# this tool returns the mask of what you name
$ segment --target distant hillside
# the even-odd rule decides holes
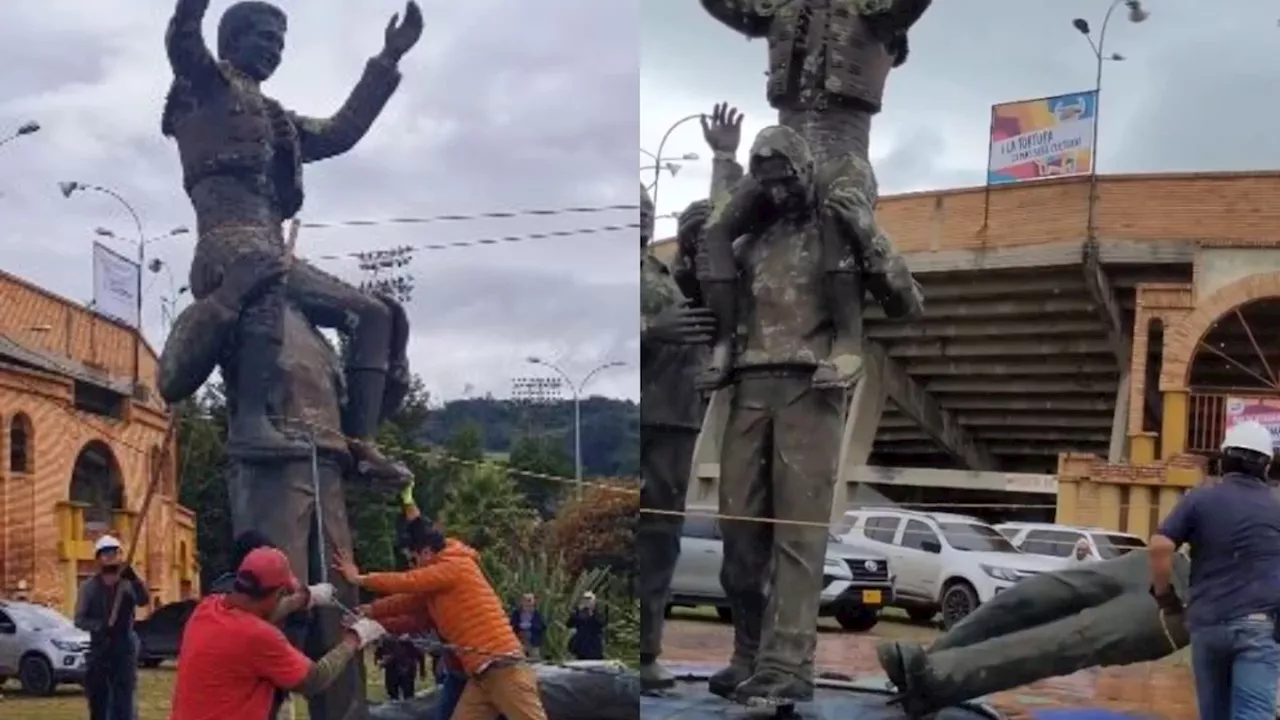
[[[470,422],[480,427],[485,453],[502,456],[509,452],[520,437],[534,436],[555,439],[561,444],[568,458],[573,458],[573,402],[565,401],[536,405],[489,397],[451,401],[430,411],[423,432],[424,439],[433,444],[443,444],[460,428]],[[582,402],[582,446],[585,476],[624,476],[635,477],[639,475],[639,406],[633,402],[601,397],[592,397]]]

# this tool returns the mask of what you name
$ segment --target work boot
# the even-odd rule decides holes
[[[242,313],[240,320],[240,338],[236,352],[234,413],[230,419],[227,441],[228,452],[235,457],[266,460],[309,458],[312,451],[311,443],[303,436],[307,430],[300,426],[296,435],[288,435],[280,431],[271,420],[274,399],[278,395],[282,373],[281,368],[284,298],[278,287],[271,290]]]
[[[708,280],[703,282],[703,295],[708,307],[716,317],[716,326],[715,339],[708,364],[696,377],[695,384],[699,390],[710,391],[720,389],[728,384],[733,370],[733,341],[737,325],[736,301],[737,284],[735,280]]]
[[[764,669],[757,672],[738,686],[734,693],[734,700],[745,705],[756,706],[772,706],[787,705],[812,701],[814,696],[814,685],[810,682],[791,674],[772,669]]]
[[[300,459],[309,457],[312,451],[310,442],[304,438],[284,434],[273,425],[265,415],[242,408],[238,408],[232,419],[228,430],[227,445],[228,453],[237,458],[267,460]]]
[[[642,691],[668,689],[675,686],[676,677],[655,659],[648,662],[642,662],[639,667],[639,675]]]
[[[355,438],[349,438],[347,444],[355,462],[357,473],[372,483],[393,493],[400,492],[414,480],[413,475],[406,465],[399,461],[388,458],[380,452],[376,445],[369,441]]]
[[[893,641],[886,641],[878,644],[876,648],[877,659],[894,689],[902,690],[906,685],[906,675],[901,650],[897,642]]]
[[[735,692],[739,685],[753,675],[751,669],[741,664],[731,663],[729,666],[713,674],[708,680],[708,689],[710,693],[726,699],[732,699]]]

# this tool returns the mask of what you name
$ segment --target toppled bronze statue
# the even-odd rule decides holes
[[[1135,551],[1111,560],[1082,564],[1023,580],[978,608],[929,647],[903,642],[883,642],[877,649],[879,662],[899,694],[897,700],[910,717],[918,718],[986,695],[1094,667],[1124,665],[1156,660],[1170,655],[1190,643],[1184,615],[1152,595],[1150,561],[1145,551]],[[1184,555],[1174,555],[1173,591],[1184,604],[1188,597],[1190,566]]]
[[[824,281],[811,291],[820,294],[837,329],[829,351],[820,361],[812,379],[816,387],[849,387],[857,381],[862,366],[860,310],[864,291],[870,291],[890,317],[908,318],[918,314],[924,298],[874,219],[879,190],[867,156],[871,118],[881,110],[884,86],[889,72],[907,61],[907,32],[930,6],[932,0],[700,0],[707,12],[729,28],[751,38],[769,39],[768,101],[779,113],[779,123],[803,136],[813,157],[816,196],[832,229],[822,235]],[[711,389],[726,384],[732,371],[732,336],[736,330],[735,279],[731,245],[737,237],[727,234],[709,238],[703,295],[720,320],[718,336],[702,385]],[[718,210],[734,229],[749,228],[766,212],[758,185],[749,181],[741,184]]]
[[[327,119],[306,117],[286,110],[260,88],[280,64],[287,24],[285,12],[265,1],[238,2],[226,10],[218,26],[217,60],[206,46],[201,28],[209,0],[178,0],[165,40],[174,77],[163,111],[162,132],[177,141],[186,189],[196,214],[199,237],[190,276],[190,289],[196,301],[209,297],[228,279],[227,274],[240,258],[254,258],[259,264],[287,263],[281,278],[248,300],[238,319],[236,338],[223,361],[225,376],[235,403],[227,441],[232,457],[269,460],[308,456],[311,444],[304,438],[292,437],[271,421],[281,405],[281,337],[286,303],[293,305],[318,327],[336,329],[350,339],[345,377],[349,446],[366,475],[394,478],[404,476],[404,469],[381,455],[370,441],[376,432],[387,387],[393,331],[393,311],[384,300],[365,293],[306,262],[292,258],[282,234],[282,223],[296,216],[303,203],[302,165],[346,153],[364,136],[399,84],[398,60],[420,39],[423,22],[417,4],[408,2],[402,23],[393,17],[386,30],[383,50],[368,62],[359,83],[338,113]]]

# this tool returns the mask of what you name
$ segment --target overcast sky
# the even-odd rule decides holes
[[[402,86],[365,141],[350,154],[306,168],[306,222],[636,203],[630,156],[638,133],[638,2],[634,0],[474,0],[446,3],[424,1],[424,38],[404,60]],[[162,40],[174,0],[46,0],[40,3],[5,2],[0,12],[0,135],[7,136],[24,121],[37,120],[44,129],[0,148],[0,267],[74,299],[87,302],[91,293],[90,249],[97,225],[133,237],[129,216],[106,195],[81,195],[65,200],[55,186],[62,179],[110,186],[138,208],[150,236],[193,223],[174,145],[159,132],[160,110],[170,77]],[[486,393],[508,395],[514,377],[546,374],[523,361],[530,354],[559,362],[576,378],[605,361],[626,361],[627,367],[597,375],[587,392],[633,398],[639,396],[636,230],[424,253],[410,266],[418,285],[411,308],[413,368],[440,399]],[[324,117],[338,108],[371,56],[380,50],[388,17],[404,9],[400,0],[280,0],[291,18],[283,66],[265,88],[288,108]],[[298,254],[313,256],[366,249],[635,223],[635,210],[594,215],[354,229],[303,230]],[[149,251],[169,264],[177,286],[185,284],[194,238],[190,235],[149,245]],[[146,278],[146,334],[156,344],[164,336],[158,302],[171,291],[168,274]],[[342,277],[360,279],[354,260],[320,262]],[[204,29],[211,44],[226,0],[214,0]],[[118,242],[113,248],[132,255],[132,247]]]
[[[1111,17],[1104,52],[1124,54],[1125,61],[1106,64],[1100,108],[1099,169],[1102,173],[1280,168],[1276,120],[1280,87],[1280,4],[1273,0],[1222,0],[1210,2],[1147,0],[1150,19],[1139,25],[1127,23],[1123,6]],[[874,122],[871,152],[883,193],[980,185],[985,181],[991,104],[1085,90],[1093,87],[1096,62],[1086,40],[1071,26],[1072,17],[1084,17],[1098,30],[1110,2],[1101,0],[938,0],[911,33],[909,61],[890,76],[884,112]],[[747,113],[740,160],[759,129],[774,122],[776,115],[765,100],[766,43],[749,42],[711,19],[696,0],[644,0],[642,9],[641,146],[653,153],[670,124],[725,99]],[[665,157],[698,152],[705,160],[686,164],[674,178],[664,173],[659,186],[658,213],[671,213],[706,195],[711,163],[696,120],[675,129],[662,152]],[[674,220],[662,220],[659,237],[674,233]]]

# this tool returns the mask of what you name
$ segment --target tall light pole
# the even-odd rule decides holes
[[[163,269],[168,275],[170,287],[169,297],[161,299],[162,320],[165,324],[167,329],[173,318],[172,310],[177,301],[177,297],[186,291],[185,287],[176,290],[172,272],[168,264],[159,258],[152,258],[145,269],[156,275]],[[166,233],[158,236],[146,239],[138,250],[138,258],[140,262],[145,256],[145,247],[157,242],[188,234],[190,230],[185,226],[176,226]],[[94,231],[96,235],[132,244],[138,246],[138,241],[121,236],[106,227],[97,227]],[[142,310],[144,299],[140,291],[137,300],[139,329],[141,328]],[[138,274],[141,279],[141,266]]]
[[[18,138],[38,132],[42,128],[36,121],[28,121],[20,126],[12,133],[0,139],[0,147]]]
[[[571,391],[574,408],[574,438],[575,478],[577,482],[577,491],[580,495],[582,488],[583,471],[581,445],[581,406],[582,392],[589,381],[596,375],[608,369],[625,366],[623,361],[610,361],[597,366],[584,375],[580,382],[575,383],[566,371],[557,364],[535,356],[531,356],[525,359],[531,364],[547,367],[557,373],[565,382]]]
[[[1105,54],[1105,45],[1107,29],[1114,11],[1123,4],[1127,9],[1127,19],[1134,24],[1147,20],[1150,14],[1142,6],[1140,0],[1113,0],[1105,14],[1095,43],[1088,21],[1081,18],[1072,19],[1072,26],[1084,36],[1089,43],[1096,60],[1096,66],[1094,90],[1095,94],[1095,104],[1092,129],[1093,143],[1088,208],[1088,222],[1087,231],[1089,240],[1096,240],[1097,232],[1096,227],[1098,144],[1098,134],[1101,99],[1101,90],[1105,61],[1122,61],[1126,58],[1118,53]]]
[[[110,196],[125,208],[134,222],[138,238],[136,242],[138,271],[136,286],[136,300],[137,326],[134,333],[133,354],[133,394],[136,399],[139,388],[139,361],[142,326],[142,273],[145,262],[145,248],[147,240],[140,217],[131,204],[115,191],[101,186],[74,181],[64,181],[59,183],[59,188],[64,197],[69,198],[75,193],[81,191],[89,191],[101,193]]]
[[[674,130],[684,123],[694,120],[703,118],[703,114],[699,113],[686,116],[673,123],[666,131],[662,137],[657,148],[657,152],[651,156],[655,159],[652,187],[652,199],[654,204],[655,210],[658,208],[658,186],[660,178],[661,164],[661,159],[663,156],[663,149],[667,140]]]

